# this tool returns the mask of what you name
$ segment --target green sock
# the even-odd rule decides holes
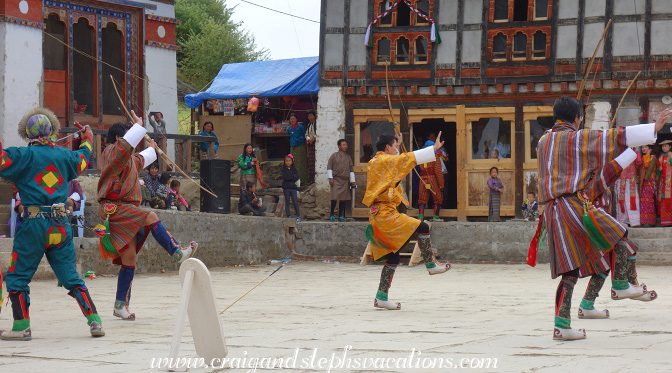
[[[388,301],[388,294],[377,290],[376,299],[386,301]]]
[[[30,327],[30,319],[25,318],[27,319],[17,320],[14,321],[12,331],[22,331]]]
[[[425,264],[426,268],[432,268],[436,267],[436,263],[435,265],[434,261],[430,261],[432,262],[426,262]]]
[[[586,300],[587,299],[582,299],[581,304],[580,302],[580,307],[586,310],[590,310],[594,309],[594,302]]]
[[[433,218],[434,220],[438,220],[439,218],[439,216],[438,215],[434,215]]]
[[[612,279],[612,288],[615,290],[624,290],[628,289],[629,285],[627,280],[616,280]]]
[[[87,324],[90,326],[93,321],[98,322],[98,324],[102,326],[102,322],[99,315],[96,313],[97,314],[92,314],[87,316]]]
[[[570,329],[571,320],[569,319],[567,319],[556,316],[555,319],[555,326],[556,328],[565,329]]]

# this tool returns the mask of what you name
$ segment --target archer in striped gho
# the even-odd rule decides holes
[[[546,244],[549,249],[550,265],[552,278],[562,277],[556,292],[555,322],[553,340],[585,339],[585,329],[572,329],[570,313],[573,289],[579,277],[605,274],[613,265],[612,299],[638,298],[645,294],[645,287],[632,285],[628,282],[627,269],[628,250],[635,250],[627,238],[627,229],[604,210],[592,205],[592,200],[580,192],[592,189],[590,184],[595,175],[603,175],[602,169],[608,162],[615,161],[622,169],[634,160],[632,152],[625,152],[629,148],[653,143],[671,112],[666,109],[654,123],[637,125],[600,131],[578,129],[582,121],[580,101],[569,97],[561,97],[555,101],[554,108],[555,125],[540,140],[537,146],[538,154],[540,202],[547,203],[528,254],[528,264],[536,266],[536,253],[542,228],[546,231]],[[614,250],[614,262],[610,263],[606,251]]]
[[[136,146],[141,142],[147,131],[142,125],[142,120],[131,111],[135,124],[131,127],[124,123],[115,123],[108,131],[107,139],[109,146],[103,151],[102,158],[101,175],[98,185],[99,215],[105,224],[97,226],[100,230],[100,250],[104,259],[113,258],[113,263],[121,266],[118,278],[116,298],[113,315],[126,320],[135,320],[135,315],[128,310],[131,294],[132,281],[134,277],[137,256],[150,232],[156,240],[173,258],[181,263],[192,255],[197,248],[197,243],[192,241],[189,247],[181,247],[167,230],[154,212],[138,207],[143,199],[138,177],[139,171],[157,160],[156,150],[157,144],[149,139],[147,148],[138,153],[134,152]]]

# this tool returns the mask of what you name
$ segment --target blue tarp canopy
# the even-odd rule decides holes
[[[185,104],[191,108],[197,108],[204,101],[212,99],[224,99],[245,98],[255,95],[262,97],[306,95],[317,94],[319,90],[318,83],[318,57],[301,58],[228,64],[224,64],[209,88],[204,92],[185,95]]]

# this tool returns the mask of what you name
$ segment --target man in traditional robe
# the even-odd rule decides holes
[[[345,139],[339,139],[337,143],[339,151],[332,154],[328,160],[327,169],[327,174],[329,179],[330,189],[331,205],[330,220],[335,222],[335,207],[338,202],[339,206],[339,216],[338,221],[345,221],[345,215],[346,201],[351,201],[351,195],[350,188],[356,186],[353,159],[347,154],[348,144]]]
[[[378,291],[374,300],[374,307],[395,310],[401,309],[401,303],[389,301],[388,293],[396,268],[400,261],[399,252],[416,232],[418,236],[418,243],[426,267],[430,275],[447,272],[451,267],[450,263],[440,263],[436,261],[431,245],[429,224],[397,212],[397,207],[401,202],[408,206],[408,201],[404,198],[400,183],[418,164],[429,162],[435,159],[435,151],[443,145],[440,132],[434,147],[426,148],[409,153],[399,154],[398,148],[401,138],[390,134],[384,134],[379,137],[376,143],[377,153],[367,166],[367,188],[363,201],[370,209],[369,225],[366,233],[374,260],[384,260],[385,264],[382,270]]]
[[[665,110],[655,123],[616,128],[604,131],[578,130],[582,119],[580,101],[569,97],[560,97],[554,104],[555,126],[540,139],[537,147],[539,174],[540,201],[545,202],[546,206],[531,248],[538,242],[541,227],[545,227],[547,234],[546,243],[549,249],[551,273],[552,278],[562,277],[556,292],[555,319],[553,340],[585,339],[585,329],[571,329],[570,322],[571,297],[578,278],[606,272],[609,268],[609,264],[601,247],[613,248],[615,260],[612,284],[612,299],[638,298],[645,293],[643,287],[629,285],[626,272],[620,269],[627,264],[629,242],[626,238],[627,229],[601,208],[591,209],[591,223],[599,233],[598,237],[588,231],[582,218],[584,211],[584,201],[579,195],[589,184],[593,178],[606,163],[615,159],[627,166],[626,159],[615,158],[629,148],[654,142],[658,131],[662,128],[671,111]]]
[[[430,193],[434,205],[432,222],[438,222],[442,221],[439,216],[440,211],[443,200],[444,176],[442,170],[442,162],[440,158],[438,150],[435,153],[435,160],[419,165],[420,184],[418,190],[418,202],[419,212],[418,219],[424,222],[424,215],[425,207],[429,201]],[[434,146],[434,141],[428,140],[425,144],[425,148]]]

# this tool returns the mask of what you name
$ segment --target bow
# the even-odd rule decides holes
[[[184,176],[195,184],[202,190],[208,193],[217,199],[219,197],[211,191],[205,188],[198,183],[190,177],[171,159],[159,148],[157,146],[156,151],[162,159],[170,164]],[[111,74],[110,76],[114,89],[119,100],[128,118],[131,118],[131,115],[128,110],[122,99],[120,94],[117,88],[117,83]],[[148,142],[153,140],[145,133],[144,137]]]
[[[580,101],[589,75],[592,70],[592,67],[598,51],[600,47],[605,40],[607,33],[609,27],[610,27],[612,20],[610,19],[605,27],[602,35],[587,66],[585,74],[583,79],[580,84],[577,95],[576,99]]]
[[[639,71],[632,81],[631,81],[626,90],[620,101],[618,106],[614,114],[612,121],[609,128],[613,127],[617,119],[618,113],[628,93],[628,92],[636,81],[639,76],[641,73],[641,71]]]
[[[386,63],[385,67],[386,77],[385,75],[386,92],[386,96],[388,104],[388,109],[390,117],[390,121],[394,124],[395,134],[399,137],[403,139],[401,132],[399,123],[394,120],[394,116],[392,110],[392,106],[391,102],[389,85],[388,74],[388,66]],[[424,180],[415,167],[414,166],[413,170],[421,181],[426,185],[429,184],[431,185],[431,177],[429,183]],[[402,153],[407,152],[404,142],[400,140],[400,144],[399,146]],[[436,195],[436,192],[430,188],[427,189],[433,194]]]

